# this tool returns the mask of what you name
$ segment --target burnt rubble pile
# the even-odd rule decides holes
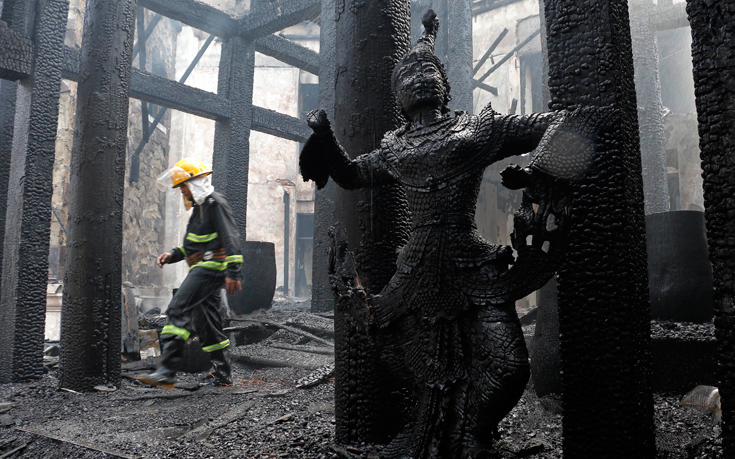
[[[47,373],[38,381],[27,384],[8,384],[0,386],[0,458],[60,458],[138,457],[153,458],[246,457],[313,459],[333,459],[339,457],[361,457],[359,447],[333,447],[335,425],[333,367],[333,326],[331,314],[310,314],[307,303],[276,301],[271,310],[231,318],[227,331],[232,338],[233,386],[220,388],[200,386],[201,373],[181,373],[176,388],[170,390],[149,388],[135,381],[135,376],[155,368],[158,357],[123,363],[122,383],[116,388],[102,388],[92,393],[77,393],[60,387],[57,365],[47,365]],[[558,400],[537,398],[530,383],[521,401],[499,425],[498,458],[562,458],[562,406]],[[657,393],[655,397],[656,446],[659,458],[721,458],[720,428],[710,411],[682,406],[681,401],[687,391]],[[711,338],[711,325],[653,322],[654,338],[677,336],[705,341]],[[529,319],[523,330],[527,339],[532,339],[535,322]],[[53,357],[55,346],[49,345],[46,360],[59,358]]]

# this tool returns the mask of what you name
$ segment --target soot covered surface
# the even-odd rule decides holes
[[[101,391],[81,394],[58,390],[57,370],[52,366],[42,379],[31,384],[0,384],[0,458],[91,458],[114,457],[175,458],[255,458],[331,459],[339,457],[333,450],[335,422],[334,407],[334,384],[329,375],[329,366],[333,360],[324,341],[329,341],[329,333],[315,334],[324,321],[317,318],[309,324],[309,333],[319,339],[309,339],[301,325],[309,307],[308,303],[278,299],[270,311],[253,319],[273,324],[285,324],[293,332],[281,328],[256,343],[236,347],[234,354],[253,356],[256,349],[263,361],[278,361],[284,351],[304,354],[303,365],[295,366],[250,368],[233,359],[234,387],[222,388],[197,387],[201,375],[185,374],[180,377],[180,387],[169,390],[144,387],[130,378],[147,370],[144,363],[123,364],[123,386],[112,392]],[[498,458],[561,458],[561,415],[557,413],[560,403],[547,399],[539,400],[529,386],[520,402],[499,425]],[[721,458],[720,427],[713,423],[711,414],[681,407],[682,392],[655,395],[656,445],[659,458]],[[316,374],[322,382],[303,388],[296,388],[301,379]],[[524,335],[533,336],[533,325],[529,325]],[[696,333],[699,328],[693,327],[686,333]],[[353,449],[352,458],[361,456]]]

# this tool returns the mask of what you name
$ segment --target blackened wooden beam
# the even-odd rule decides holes
[[[77,98],[75,133],[70,169],[70,185],[67,254],[65,269],[61,327],[61,386],[76,390],[90,390],[97,385],[118,385],[120,380],[123,205],[129,101],[136,8],[136,0],[88,1],[86,7]]]
[[[314,215],[311,308],[312,312],[334,312],[334,297],[329,280],[328,267],[328,253],[331,241],[327,231],[335,224],[334,209],[334,183],[331,179],[324,188],[315,190]],[[320,41],[319,106],[325,109],[330,118],[334,120],[335,96],[334,83],[336,79],[335,52],[337,38],[335,23],[335,0],[322,0],[320,26]]]
[[[495,40],[482,56],[473,69],[473,75],[477,73],[483,65],[491,55],[493,51],[494,51],[505,36],[510,31],[506,28],[504,28]]]
[[[243,17],[239,35],[252,39],[263,37],[317,16],[319,15],[321,0],[280,0],[276,2],[261,0],[253,3],[250,14]]]
[[[210,119],[224,119],[230,117],[230,105],[228,100],[222,96],[139,70],[133,68],[130,92],[130,97]]]
[[[68,13],[68,0],[40,0],[26,3],[35,6],[33,13],[35,27],[26,22],[28,17],[15,18],[30,26],[25,30],[27,37],[34,31],[34,76],[17,83],[15,123],[11,160],[5,165],[10,169],[7,204],[0,297],[0,382],[21,381],[37,378],[43,375],[43,350],[51,211],[51,200],[53,189],[53,169],[58,118],[59,92],[61,77],[62,48]],[[4,8],[13,7],[13,1],[4,3]]]
[[[475,86],[477,86],[477,82],[482,83],[485,79],[499,68],[508,60],[512,57],[521,49],[525,46],[532,40],[540,33],[540,29],[532,33],[502,58],[497,62],[487,71],[481,76],[475,80]]]
[[[267,55],[287,64],[306,71],[313,74],[318,75],[319,69],[319,53],[313,51],[292,41],[276,35],[271,34],[267,36],[260,38],[255,41],[255,50],[260,53]]]
[[[142,52],[146,42],[155,29],[157,25],[163,17],[163,16],[159,14],[155,14],[150,23],[146,26],[144,30],[138,32],[138,39],[134,46],[133,59],[140,53]],[[142,18],[144,17],[141,11],[137,15]]]
[[[62,59],[62,77],[74,81],[78,82],[80,77],[79,72],[80,54],[79,50],[65,45],[62,50],[63,54]]]
[[[609,129],[605,142],[599,142],[585,179],[572,188],[570,199],[572,211],[567,253],[558,275],[560,340],[564,410],[563,425],[563,456],[568,459],[637,457],[643,459],[656,457],[651,384],[650,322],[642,180],[634,74],[627,0],[545,0],[549,70],[550,108],[554,110],[596,106],[605,111],[615,109],[620,117]]]
[[[249,139],[253,123],[253,108],[252,103],[255,62],[255,50],[252,42],[239,37],[233,37],[223,43],[218,76],[218,95],[227,98],[230,103],[230,118],[216,121],[213,157],[213,183],[216,189],[225,194],[230,202],[242,240],[246,239],[247,200],[250,147]],[[243,301],[242,295],[235,298],[229,297],[229,301]]]
[[[240,25],[238,20],[234,18],[225,12],[207,4],[194,0],[138,0],[138,5],[187,25],[224,38],[229,37],[237,33]]]
[[[282,114],[272,110],[254,106],[252,110],[252,130],[299,142],[305,142],[308,138],[311,132],[304,121],[294,117]]]
[[[32,73],[33,51],[33,44],[32,40],[12,30],[4,22],[0,22],[0,63],[0,78],[7,80],[16,80],[29,77]]]
[[[692,55],[700,149],[702,162],[706,226],[710,260],[713,270],[714,319],[718,349],[718,385],[722,400],[722,431],[723,457],[735,457],[735,365],[735,261],[735,112],[735,72],[735,7],[730,0],[707,1],[689,0],[686,6],[692,33]]]

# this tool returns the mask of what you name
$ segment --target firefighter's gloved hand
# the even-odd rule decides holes
[[[229,278],[226,278],[226,287],[225,285],[226,290],[229,295],[234,295],[237,291],[241,290],[241,281]]]
[[[157,261],[157,265],[162,269],[163,265],[169,263],[173,255],[169,252],[165,252],[158,256]]]

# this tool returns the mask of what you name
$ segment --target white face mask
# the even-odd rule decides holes
[[[203,204],[206,198],[214,192],[214,188],[211,184],[211,175],[206,175],[208,176],[193,178],[185,182],[191,192],[193,200],[199,205]]]

